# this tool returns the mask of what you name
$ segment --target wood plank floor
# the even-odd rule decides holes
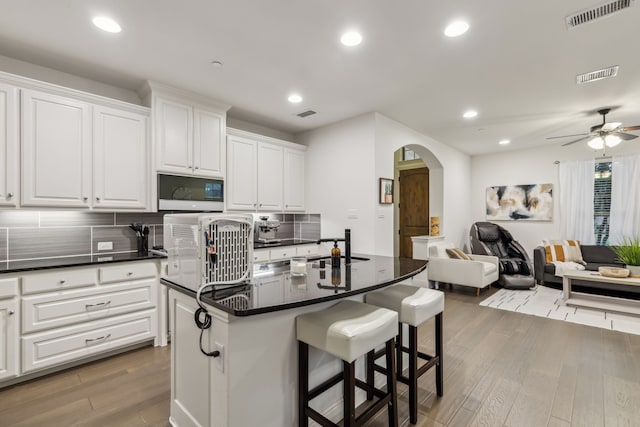
[[[444,322],[445,358],[444,397],[436,398],[434,372],[429,372],[420,379],[418,426],[640,426],[640,336],[611,331],[478,306],[490,294],[484,291],[477,299],[473,289],[456,288],[446,291]],[[169,348],[148,347],[0,390],[0,426],[168,426],[169,404]],[[420,327],[420,347],[427,352],[432,352],[434,320]],[[399,383],[399,411],[402,426],[408,426],[407,387]],[[370,427],[381,427],[387,425],[384,412],[369,423]]]

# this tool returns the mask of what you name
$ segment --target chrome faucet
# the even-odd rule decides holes
[[[345,234],[344,238],[326,238],[317,240],[317,244],[324,242],[334,242],[345,241],[345,265],[351,265],[351,229],[345,229]]]

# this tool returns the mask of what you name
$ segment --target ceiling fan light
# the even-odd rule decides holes
[[[604,142],[602,138],[598,136],[588,141],[590,142],[586,143],[589,147],[595,150],[603,149],[604,147]]]
[[[604,140],[607,147],[613,147],[617,145],[622,141],[620,137],[616,135],[615,135],[610,134],[605,136]]]

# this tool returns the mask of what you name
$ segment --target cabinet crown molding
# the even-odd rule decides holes
[[[199,106],[214,109],[221,113],[226,113],[231,107],[231,105],[219,101],[184,89],[174,87],[166,84],[153,81],[147,81],[139,88],[138,95],[149,104],[151,100],[151,94],[158,93],[164,96],[177,98],[182,101],[188,101],[197,107]]]
[[[71,97],[77,100],[133,112],[150,116],[150,108],[140,105],[134,104],[100,95],[98,95],[67,87],[5,72],[0,71],[0,82],[16,86],[22,89],[28,89],[40,91],[55,95],[67,97]]]
[[[308,148],[304,145],[267,136],[234,128],[228,127],[226,129],[228,136],[235,136],[245,138],[277,145],[298,150],[304,151]]]

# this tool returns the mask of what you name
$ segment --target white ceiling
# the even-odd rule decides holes
[[[149,79],[198,92],[232,105],[229,116],[294,134],[374,110],[438,140],[473,155],[546,144],[561,144],[571,139],[547,141],[548,136],[582,133],[601,121],[595,110],[605,107],[617,107],[607,119],[629,125],[640,125],[640,58],[635,49],[640,36],[640,4],[620,14],[567,31],[563,17],[599,3],[588,0],[542,0],[525,2],[509,0],[404,0],[400,2],[385,0],[314,1],[306,0],[109,0],[0,0],[0,54],[133,90]],[[577,87],[575,75],[619,64],[619,76]],[[118,20],[124,31],[116,35],[100,32],[90,22],[95,14],[106,14]],[[472,25],[466,34],[453,40],[442,35],[447,22],[462,16]],[[350,49],[338,43],[342,31],[357,28],[365,38],[361,45]],[[286,98],[293,90],[304,97],[302,104],[291,105]],[[467,108],[476,108],[480,115],[471,121],[460,117]],[[319,114],[303,119],[294,115],[310,108]],[[506,149],[496,143],[505,137],[513,141]],[[221,69],[211,66],[213,59],[225,63]],[[625,144],[640,144],[640,138]]]

